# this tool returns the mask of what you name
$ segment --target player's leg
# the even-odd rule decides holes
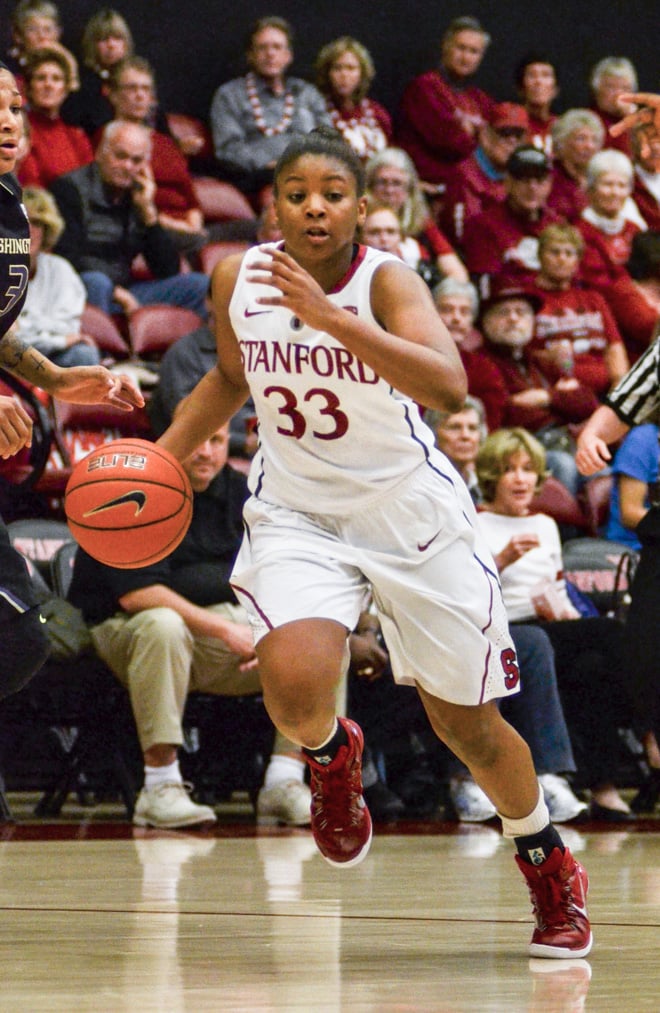
[[[420,688],[420,694],[431,723],[436,733],[468,767],[472,775],[496,806],[502,820],[504,836],[514,839],[518,854],[516,860],[528,883],[537,924],[529,947],[531,956],[563,958],[586,956],[591,949],[592,937],[586,912],[587,874],[566,848],[552,823],[534,769],[529,748],[521,737],[502,717],[494,700],[472,708],[442,701]]]
[[[347,664],[347,628],[334,620],[306,619],[289,622],[270,631],[259,641],[257,648],[265,705],[276,727],[288,738],[301,745],[310,769],[310,783],[312,794],[311,818],[312,830],[319,849],[328,862],[335,865],[355,865],[367,855],[371,839],[371,819],[363,798],[361,772],[363,736],[359,726],[350,719],[336,717],[337,688]]]

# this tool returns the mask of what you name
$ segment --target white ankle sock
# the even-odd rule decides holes
[[[163,783],[182,783],[182,777],[180,771],[178,757],[171,764],[164,766],[153,767],[145,765],[145,779],[144,786],[146,790],[151,790],[159,785]]]
[[[549,812],[545,801],[543,792],[539,785],[539,798],[536,806],[528,816],[520,819],[511,819],[499,813],[502,824],[503,837],[510,838],[528,836],[539,833],[549,825],[550,821]]]
[[[303,760],[287,755],[278,754],[271,756],[265,775],[264,786],[266,789],[270,788],[279,783],[290,781],[303,781],[306,764]]]

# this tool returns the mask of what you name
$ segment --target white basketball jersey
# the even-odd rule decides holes
[[[333,337],[303,324],[289,309],[263,306],[256,301],[261,296],[272,296],[273,288],[246,280],[252,263],[280,244],[267,244],[246,252],[230,303],[229,316],[240,346],[247,378],[259,421],[259,448],[250,472],[250,490],[256,495],[271,502],[309,513],[346,514],[387,492],[434,453],[434,436],[420,418],[419,409],[410,398],[397,391]],[[375,325],[370,300],[370,288],[375,271],[394,256],[360,246],[348,272],[328,296],[333,303]]]

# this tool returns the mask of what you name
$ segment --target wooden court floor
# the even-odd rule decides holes
[[[586,865],[591,878],[590,907],[596,942],[589,960],[560,961],[532,960],[525,954],[532,923],[525,887],[513,860],[511,846],[492,827],[429,823],[377,829],[369,858],[353,870],[335,870],[319,858],[308,831],[260,831],[244,822],[222,823],[213,832],[193,834],[137,830],[123,821],[5,825],[0,828],[0,1011],[71,1011],[196,1013],[200,1011],[318,1011],[322,1013],[427,1013],[576,1013],[581,1010],[626,1013],[660,1009],[660,836],[658,820],[610,830],[591,824],[562,829],[567,843]]]

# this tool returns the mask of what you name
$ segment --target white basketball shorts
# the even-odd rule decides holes
[[[348,517],[297,512],[251,497],[245,507],[246,534],[232,573],[232,586],[248,613],[256,641],[284,623],[309,618],[330,618],[353,630],[372,593],[397,683],[420,684],[428,693],[457,704],[475,705],[519,691],[518,671],[494,561],[476,529],[474,507],[464,483],[442,455],[417,469],[396,487],[366,509]]]

